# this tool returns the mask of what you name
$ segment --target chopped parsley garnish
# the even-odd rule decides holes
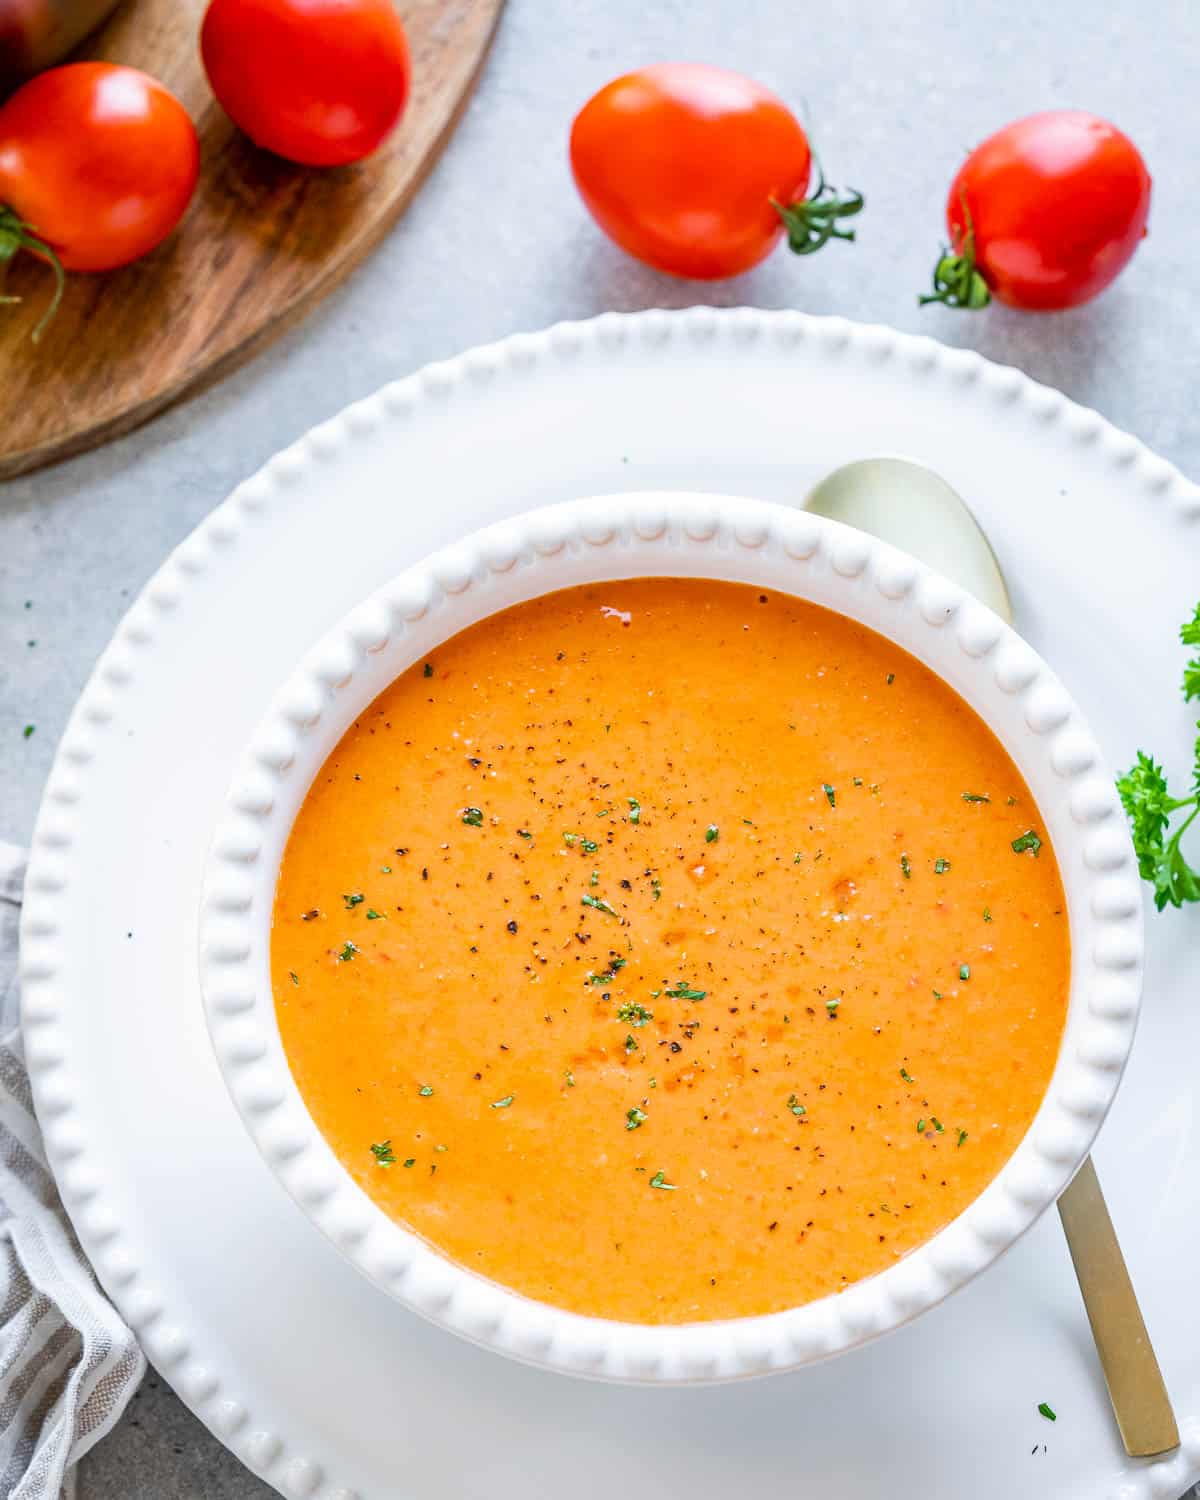
[[[367,920],[376,920],[385,919],[385,914],[380,913],[373,908],[368,908],[366,915]]]
[[[959,966],[959,977],[961,981],[968,981],[970,978],[970,965],[964,964]]]
[[[638,1043],[631,1033],[627,1033],[624,1042],[624,1048],[627,1055],[632,1053],[638,1050]]]
[[[905,879],[911,879],[911,864],[907,854],[902,854],[900,860],[900,866]]]
[[[575,1087],[575,1077],[572,1070],[568,1069],[565,1073],[565,1083],[567,1087]]]
[[[894,673],[889,672],[886,677],[886,684],[890,686],[894,683],[895,677]]]
[[[664,994],[670,998],[697,1001],[705,999],[708,991],[691,988],[680,980],[675,986],[666,988]]]
[[[347,940],[338,956],[338,962],[348,962],[352,960],[359,951],[356,945],[351,941]]]
[[[532,832],[526,829],[517,829],[518,836],[526,840],[532,840],[534,836]]]
[[[1033,829],[1030,829],[1012,841],[1011,846],[1013,852],[1019,854],[1031,850],[1036,858],[1039,853],[1043,842]]]
[[[925,1134],[926,1122],[923,1118],[918,1120],[916,1128],[918,1134]]]
[[[387,865],[380,866],[381,873],[389,874],[392,873],[391,867]]]
[[[423,1085],[419,1087],[418,1093],[422,1097],[429,1097],[433,1095],[434,1089],[428,1085]]]
[[[961,795],[963,801],[967,803],[990,803],[990,796],[986,794],[973,793],[964,791]]]
[[[495,1109],[505,1109],[511,1106],[514,1101],[515,1095],[510,1094],[500,1099],[495,1101],[490,1104],[490,1108]]]
[[[836,807],[836,797],[835,790],[829,783],[822,783],[822,789],[826,797],[831,808]]]
[[[432,678],[434,670],[432,663],[427,661],[424,665],[423,670],[423,676],[426,678]]]
[[[794,1116],[799,1117],[806,1115],[806,1108],[804,1104],[799,1101],[795,1093],[788,1095],[787,1104],[788,1109]]]
[[[614,980],[617,974],[627,963],[626,959],[618,957],[611,960],[608,970],[598,974],[589,972],[587,977],[589,982],[594,985],[606,984]]]
[[[590,907],[610,916],[616,917],[618,913],[609,903],[588,893],[584,893],[581,897],[581,904]]]
[[[586,837],[581,839],[580,846],[583,853],[588,854],[593,854],[597,852],[599,848],[598,843]]]
[[[638,1129],[647,1118],[646,1112],[635,1106],[626,1111],[626,1131]]]
[[[705,843],[712,843],[718,840],[719,836],[719,827],[715,824],[710,824],[705,831]]]
[[[483,813],[480,808],[473,806],[468,806],[462,810],[461,817],[462,823],[468,826],[475,827],[481,827],[483,823]]]
[[[27,740],[31,738],[35,732],[35,725],[31,724],[26,724],[23,729],[22,734],[24,739]]]
[[[379,1166],[388,1167],[394,1165],[396,1160],[390,1139],[380,1143],[371,1145],[370,1150]]]
[[[932,992],[934,998],[939,1001],[943,999],[943,993],[937,990],[938,989],[933,989]]]
[[[830,1016],[833,1016],[837,1011],[841,1003],[841,997],[825,1000],[825,1007]]]
[[[651,1188],[675,1191],[677,1186],[666,1181],[664,1171],[660,1169],[650,1178],[649,1185]]]
[[[936,1132],[940,1134],[944,1132],[944,1127],[940,1121],[935,1117],[930,1116],[930,1123]]]
[[[914,1082],[911,1076],[903,1066],[899,1071],[899,1075],[902,1080],[910,1084]]]
[[[343,898],[347,910],[351,910],[363,902],[364,897],[361,893],[343,894]]]
[[[964,1129],[959,1129],[957,1136],[956,1146],[959,1147],[968,1139],[968,1132]]]
[[[599,870],[594,868],[589,879],[589,884],[592,888],[599,884]]]
[[[802,852],[795,852],[793,856],[793,864],[798,864],[802,862],[803,856]]]
[[[652,893],[655,901],[661,899],[661,880],[656,877],[651,880]]]
[[[982,914],[984,923],[991,923],[993,919],[989,907],[985,906]]]
[[[289,976],[294,986],[300,987],[300,980],[298,974],[294,971],[289,971]]]
[[[631,824],[636,825],[640,823],[641,813],[641,803],[635,798],[630,797],[626,799],[630,809],[628,820]]]
[[[936,874],[940,875],[945,873],[951,868],[950,861],[944,858],[939,857],[935,862],[934,869]]]
[[[1055,1411],[1044,1401],[1038,1404],[1037,1409],[1040,1415],[1052,1422],[1057,1420]]]
[[[406,1168],[412,1168],[415,1164],[415,1158],[411,1157],[404,1160],[403,1165]]]
[[[564,832],[562,836],[565,843],[569,846],[574,846],[578,839],[578,835],[572,832]]]
[[[653,1012],[636,1002],[626,1002],[621,1005],[617,1012],[617,1019],[638,1028],[644,1027],[653,1017]]]

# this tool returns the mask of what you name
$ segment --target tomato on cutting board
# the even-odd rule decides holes
[[[981,307],[994,297],[1012,307],[1045,311],[1086,303],[1107,287],[1125,267],[1146,232],[1152,180],[1139,150],[1125,134],[1103,119],[1079,110],[1052,110],[1028,116],[996,132],[971,153],[950,186],[946,211],[950,248],[936,263],[932,292],[919,300],[956,307]]]
[[[258,145],[300,165],[329,166],[356,162],[374,151],[398,123],[410,93],[410,58],[405,32],[392,0],[211,0],[201,30],[201,55],[213,92],[232,120]]]
[[[853,240],[854,233],[839,222],[859,212],[864,202],[857,192],[839,196],[819,178],[817,192],[807,197],[814,158],[805,132],[788,106],[767,88],[738,73],[705,64],[677,63],[646,67],[613,80],[588,101],[574,121],[570,138],[570,163],[579,192],[596,222],[626,252],[658,269],[682,277],[712,279],[734,276],[763,261],[786,232],[792,250],[807,255],[832,239]]]
[[[0,109],[0,265],[24,247],[53,264],[59,284],[39,333],[60,301],[63,271],[107,271],[134,261],[158,245],[178,224],[194,192],[199,170],[199,144],[193,123],[179,101],[160,83],[136,69],[104,62],[82,62],[54,68],[25,83]]]

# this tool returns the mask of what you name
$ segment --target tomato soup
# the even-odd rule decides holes
[[[468,629],[404,673],[350,728],[309,790],[285,849],[273,913],[272,974],[279,1024],[293,1075],[315,1122],[349,1173],[385,1211],[456,1262],[521,1293],[580,1313],[655,1325],[785,1310],[884,1270],[962,1211],[997,1173],[1030,1126],[1054,1069],[1067,1007],[1070,949],[1063,885],[1036,806],[1012,760],[982,721],[942,680],[883,637],[824,609],[751,586],[695,580],[645,579],[575,588],[521,604]]]

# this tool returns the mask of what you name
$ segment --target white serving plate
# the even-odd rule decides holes
[[[540,508],[470,534],[388,582],[331,629],[280,686],[240,760],[206,866],[200,932],[201,986],[218,1063],[250,1134],[296,1202],[358,1269],[401,1303],[448,1330],[545,1369],[629,1382],[695,1384],[794,1369],[861,1346],[922,1314],[989,1267],[1052,1205],[1085,1158],[1111,1102],[1132,1044],[1141,986],[1142,906],[1136,863],[1111,772],[1074,704],[1046,664],[993,612],[921,563],[867,535],[791,508],[744,498],[671,491],[591,497]],[[349,727],[399,674],[459,632],[504,608],[574,584],[662,575],[733,580],[791,593],[869,626],[914,655],[960,693],[1006,745],[1034,794],[1038,826],[1053,842],[1064,884],[1073,950],[1068,1013],[1056,1069],[1031,1127],[997,1177],[954,1221],[895,1265],[834,1295],[771,1316],[652,1328],[577,1314],[525,1298],[454,1263],[389,1217],[344,1169],[314,1123],[290,1071],[277,1021],[270,974],[270,936],[277,872],[296,814],[329,755]]]
[[[1178,691],[1177,623],[1193,609],[1200,572],[1200,492],[1137,443],[1055,393],[966,353],[879,329],[782,313],[696,311],[602,319],[515,339],[422,372],[321,426],[238,489],[167,562],[129,613],[83,696],[62,744],[36,830],[23,927],[24,1022],[38,1105],[65,1200],[103,1281],[177,1391],[237,1454],[285,1494],[327,1500],[527,1500],[531,1492],[580,1497],[794,1493],[862,1500],[902,1491],[931,1500],[1174,1500],[1200,1473],[1200,1344],[1194,1274],[1200,1200],[1195,1071],[1200,1042],[1194,971],[1200,912],[1169,913],[1148,923],[1146,999],[1132,1062],[1094,1153],[1183,1428],[1183,1450],[1162,1461],[1132,1461],[1121,1450],[1064,1244],[1050,1214],[984,1277],[910,1328],[851,1356],[766,1382],[651,1392],[562,1379],[470,1347],[380,1296],[305,1220],[254,1149],[222,1085],[204,1028],[195,959],[200,870],[234,764],[275,684],[336,619],[391,576],[469,529],[569,495],[648,487],[723,490],[794,502],[830,467],[875,451],[901,452],[933,465],[971,501],[1010,578],[1021,632],[1056,663],[1112,763],[1126,764],[1140,742],[1185,771],[1195,731]],[[1053,1427],[1035,1413],[1041,1399],[1059,1412]]]

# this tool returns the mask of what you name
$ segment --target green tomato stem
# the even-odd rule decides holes
[[[977,310],[987,306],[991,300],[991,292],[986,280],[976,265],[975,236],[973,221],[964,195],[962,202],[962,208],[967,228],[960,247],[956,250],[949,246],[944,248],[935,265],[932,278],[933,292],[918,296],[918,306],[938,304],[957,309]]]
[[[32,342],[38,343],[44,331],[59,310],[66,284],[65,272],[58,255],[53,247],[39,237],[33,227],[24,221],[10,207],[0,205],[0,277],[4,274],[10,261],[22,249],[29,251],[48,263],[54,272],[55,286],[51,301],[32,332]],[[7,295],[0,298],[3,303],[19,303],[21,298]]]
[[[808,255],[816,252],[833,239],[853,242],[856,238],[855,231],[841,226],[839,220],[853,217],[862,211],[866,200],[861,193],[852,189],[841,194],[827,183],[817,162],[818,184],[816,192],[806,198],[785,205],[771,197],[770,202],[786,229],[789,249],[799,255]]]

